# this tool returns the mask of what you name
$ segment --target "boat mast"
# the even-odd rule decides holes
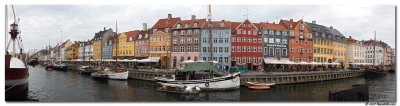
[[[116,57],[115,60],[117,64],[118,61],[118,33],[117,20],[116,22],[116,39],[115,37],[116,41]]]
[[[61,29],[60,42],[60,44],[58,48],[58,54],[59,56],[58,55],[60,65],[61,63],[61,52],[62,38],[62,29]]]
[[[374,48],[373,52],[374,50],[373,54],[374,52],[373,56],[374,54],[373,59],[373,65],[375,65],[375,59],[376,53],[375,49],[376,43],[376,30],[374,33],[374,43],[373,50]]]
[[[210,50],[209,48],[210,52],[210,60],[213,64],[213,47],[212,44],[213,46],[212,41],[212,27],[211,29],[212,25],[211,16],[212,18],[211,10],[211,6],[209,3],[208,10],[208,26],[209,34],[209,38]]]

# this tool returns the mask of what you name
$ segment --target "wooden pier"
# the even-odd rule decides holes
[[[129,69],[128,67],[129,73],[128,78],[131,79],[146,80],[150,81],[154,81],[154,78],[157,77],[161,77],[163,75],[167,75],[167,74],[172,72],[170,71],[169,71],[161,69]]]
[[[271,73],[263,72],[254,72],[242,73],[240,77],[241,77],[241,85],[244,85],[246,81],[247,82],[251,82],[270,83],[282,84],[301,83],[310,82],[321,81],[338,79],[354,77],[361,76],[362,76],[366,73],[363,71],[316,71],[314,72],[269,72]]]

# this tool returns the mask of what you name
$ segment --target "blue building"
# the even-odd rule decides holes
[[[112,50],[113,46],[112,45],[115,38],[113,37],[115,36],[109,36],[109,37],[105,39],[107,39],[105,43],[104,41],[104,45],[102,49],[103,49],[103,51],[102,55],[103,59],[113,59],[112,52],[113,48]]]
[[[231,27],[230,29],[231,23],[232,22],[223,20],[221,21],[213,21],[212,24],[212,36],[213,56],[213,60],[218,62],[224,65],[224,69],[228,69],[231,68],[231,61],[230,56],[231,48]],[[210,45],[209,38],[210,38],[209,34],[208,23],[204,25],[202,30],[201,31],[201,37],[200,58],[204,61],[209,61],[211,60]]]
[[[289,50],[288,43],[289,43],[288,36],[288,29],[284,26],[280,24],[270,23],[261,23],[260,26],[262,28],[260,28],[263,38],[263,48],[264,46],[263,55],[264,61],[272,61],[289,60],[288,55]]]

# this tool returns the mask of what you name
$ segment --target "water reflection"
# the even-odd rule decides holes
[[[198,95],[180,94],[161,92],[156,90],[158,85],[154,82],[150,81],[134,80],[129,80],[125,81],[115,80],[100,81],[91,79],[89,75],[82,75],[77,72],[71,71],[67,72],[51,71],[45,71],[43,67],[38,66],[36,67],[31,67],[29,81],[29,93],[28,98],[32,101],[68,102],[145,102],[168,101],[265,101],[328,101],[329,93],[331,91],[338,91],[351,88],[352,84],[369,84],[370,97],[370,101],[395,101],[395,74],[389,74],[385,77],[366,81],[363,77],[359,77],[319,82],[298,84],[278,85],[269,90],[250,90],[246,87],[241,87],[240,89],[225,91],[202,92]]]

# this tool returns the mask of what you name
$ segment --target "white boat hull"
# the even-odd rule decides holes
[[[178,80],[160,79],[155,78],[159,84],[163,86],[177,86],[181,87],[188,86],[197,86],[202,90],[221,90],[232,89],[236,89],[240,87],[240,78],[239,74],[231,76],[231,75],[209,79],[199,80]]]
[[[109,79],[125,80],[127,80],[128,79],[129,71],[124,71],[126,72],[117,73],[111,72],[107,73]]]

